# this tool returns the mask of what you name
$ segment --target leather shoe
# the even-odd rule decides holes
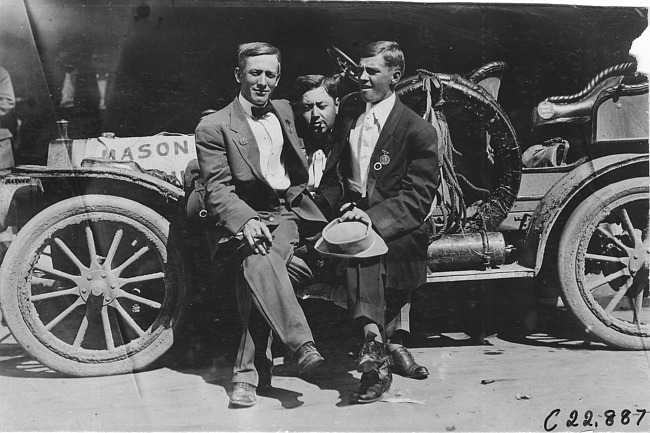
[[[371,370],[362,374],[358,392],[355,396],[357,403],[372,403],[380,400],[385,392],[388,392],[392,383],[392,375],[388,369],[387,375],[381,376],[378,370]]]
[[[389,345],[393,363],[391,366],[391,371],[399,375],[407,378],[424,379],[428,377],[429,373],[427,368],[416,363],[413,356],[404,346],[395,344]]]
[[[233,389],[232,393],[230,397],[230,405],[233,407],[250,407],[255,405],[257,401],[256,396],[256,386],[243,382],[236,382]]]
[[[294,357],[297,360],[299,373],[301,375],[313,370],[324,362],[324,358],[323,358],[315,347],[313,342],[308,342],[304,344],[295,352]]]
[[[385,344],[375,340],[376,334],[372,332],[368,332],[365,343],[362,347],[357,360],[357,371],[361,373],[365,373],[378,368],[383,362],[389,358]]]

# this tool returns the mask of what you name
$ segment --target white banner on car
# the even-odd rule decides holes
[[[88,139],[85,147],[84,158],[104,158],[119,161],[135,161],[145,169],[157,169],[174,176],[182,182],[185,168],[192,159],[196,159],[196,152],[194,135],[173,134],[161,134],[153,136],[143,137],[109,138],[103,137]]]

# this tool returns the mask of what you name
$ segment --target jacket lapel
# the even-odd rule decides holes
[[[259,149],[252,131],[249,126],[243,109],[236,98],[231,104],[230,121],[230,129],[234,132],[233,139],[234,143],[243,158],[249,166],[256,177],[266,183],[266,181],[261,172]]]
[[[383,153],[382,150],[385,150],[389,146],[392,141],[391,138],[401,117],[404,107],[403,103],[396,97],[395,103],[382,129],[370,160],[367,184],[367,197],[370,198],[374,189],[378,177],[381,173],[381,170],[374,170],[374,163],[378,162]]]

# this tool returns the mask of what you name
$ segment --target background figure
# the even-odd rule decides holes
[[[115,70],[115,59],[114,52],[105,47],[95,46],[89,55],[81,53],[80,47],[64,47],[57,56],[57,68],[54,79],[52,96],[58,120],[64,119],[69,121],[69,138],[91,138],[100,136],[104,132],[115,132],[119,129],[122,122],[118,121],[120,111],[116,105],[117,85],[117,74]]]
[[[16,125],[16,119],[12,114],[15,103],[15,98],[10,76],[7,70],[0,66],[0,176],[6,176],[14,165],[14,161],[12,145],[12,137],[14,136]],[[15,234],[15,229],[12,227],[1,227],[0,238],[0,264]]]
[[[334,78],[313,74],[297,77],[294,87],[295,96],[293,105],[296,116],[296,125],[299,137],[304,141],[309,168],[308,190],[313,193],[320,183],[325,166],[327,156],[332,146],[332,130],[338,111],[339,99],[337,91],[337,82]]]
[[[8,174],[10,168],[14,166],[14,159],[12,145],[12,137],[14,136],[16,125],[16,118],[12,115],[15,104],[15,98],[14,91],[9,73],[6,69],[0,66],[0,176]]]

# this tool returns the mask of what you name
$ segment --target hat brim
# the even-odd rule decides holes
[[[388,252],[388,248],[385,242],[377,232],[371,229],[370,232],[373,237],[371,245],[368,249],[355,254],[348,254],[333,252],[329,251],[327,244],[322,237],[317,241],[314,247],[321,255],[344,259],[363,258],[367,258],[379,256],[386,254]]]

